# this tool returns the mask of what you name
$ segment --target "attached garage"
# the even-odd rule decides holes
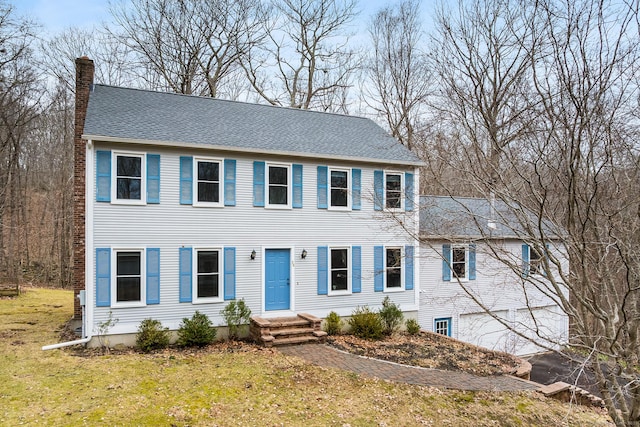
[[[482,312],[478,313],[461,314],[459,317],[458,334],[458,339],[480,346],[494,350],[510,352],[509,341],[509,330],[489,313]],[[508,310],[498,311],[493,313],[495,316],[505,320],[508,325]]]
[[[557,306],[547,306],[545,307],[523,308],[516,310],[515,317],[515,328],[523,334],[539,342],[544,339],[548,340],[548,345],[553,348],[557,347],[556,342],[564,343],[567,342],[568,321],[566,315],[560,311]],[[515,349],[517,354],[529,354],[547,350],[538,346],[527,339],[514,334]]]

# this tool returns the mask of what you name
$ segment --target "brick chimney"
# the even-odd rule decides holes
[[[94,76],[94,63],[88,57],[84,56],[75,60],[76,73],[75,110],[74,146],[74,203],[73,226],[73,278],[74,300],[74,319],[81,319],[82,315],[81,307],[77,296],[80,290],[85,289],[85,185],[86,159],[86,141],[82,139],[90,91],[92,88]]]

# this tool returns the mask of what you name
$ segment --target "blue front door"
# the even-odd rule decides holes
[[[288,310],[290,307],[290,251],[287,249],[267,249],[265,252],[265,287],[265,310]]]

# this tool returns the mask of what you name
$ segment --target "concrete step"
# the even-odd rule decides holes
[[[313,328],[305,327],[300,327],[298,328],[276,329],[272,329],[271,333],[274,337],[285,336],[290,336],[307,335],[312,336],[313,332],[314,332]]]
[[[313,336],[296,336],[298,337],[281,338],[277,338],[272,341],[272,345],[277,346],[294,345],[319,342],[320,338]]]

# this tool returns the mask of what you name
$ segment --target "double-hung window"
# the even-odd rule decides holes
[[[220,195],[221,184],[220,182],[222,167],[222,160],[202,158],[194,158],[194,175],[196,178],[194,182],[195,187],[194,192],[196,196],[193,206],[222,206]]]
[[[391,173],[389,172],[385,174],[385,204],[386,208],[391,209],[401,209],[402,205],[402,174],[398,173]]]
[[[268,164],[267,167],[267,207],[278,208],[291,208],[290,165]]]
[[[350,269],[350,263],[349,248],[345,247],[332,247],[330,250],[330,289],[329,294],[349,293],[351,292]]]
[[[385,284],[386,290],[391,290],[402,289],[402,248],[398,247],[389,247],[385,248],[386,253]]]
[[[220,289],[221,277],[221,265],[222,257],[220,249],[198,249],[195,251],[194,264],[194,270],[196,273],[194,276],[193,303],[203,302],[213,302],[222,300]]]
[[[112,200],[117,203],[136,204],[142,204],[146,203],[146,179],[142,178],[146,175],[145,155],[140,153],[124,153],[114,152],[113,170],[112,174],[115,178],[115,184],[113,187]]]
[[[140,249],[118,249],[114,251],[116,262],[114,263],[115,273],[113,276],[115,278],[114,285],[112,289],[112,299],[114,307],[121,306],[131,306],[144,305],[145,299],[145,275],[144,250]]]
[[[350,184],[350,171],[346,169],[335,169],[331,168],[329,171],[330,179],[330,208],[335,209],[348,209],[351,207],[349,194]]]
[[[533,247],[529,246],[529,270],[530,274],[534,275],[538,274],[539,275],[543,275],[542,266],[542,257],[540,253]]]
[[[455,278],[463,280],[468,278],[468,264],[467,249],[466,245],[464,246],[456,246],[452,246],[451,261],[451,269],[453,273]]]

